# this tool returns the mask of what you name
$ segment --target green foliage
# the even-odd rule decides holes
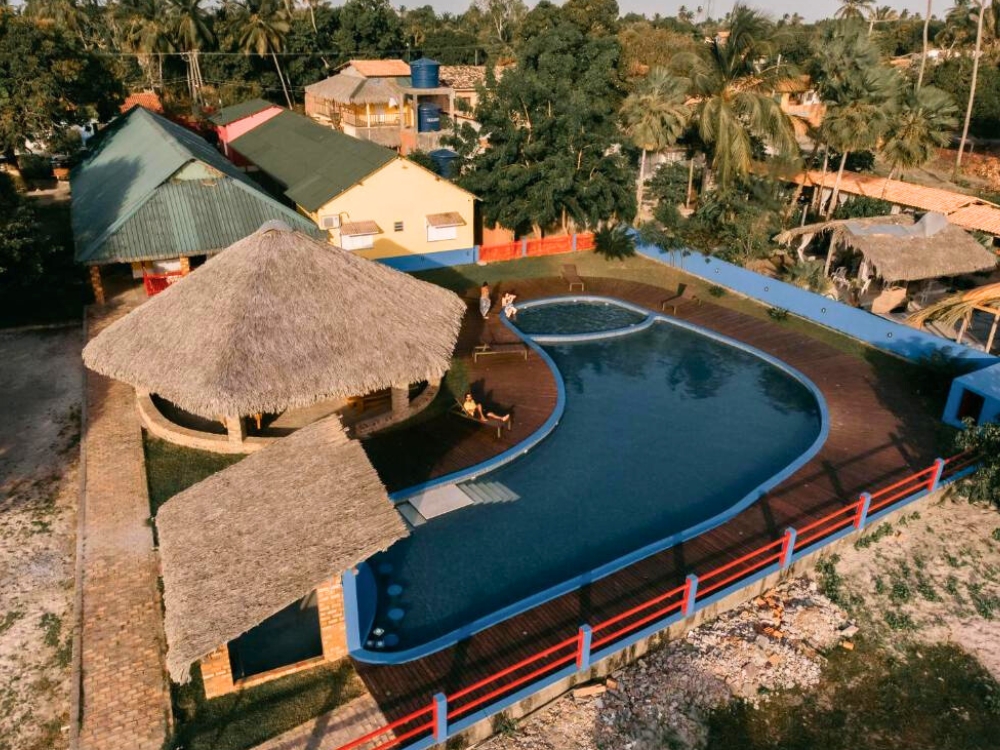
[[[176,723],[169,747],[186,750],[245,750],[343,705],[361,693],[362,687],[348,659],[325,665],[210,700],[205,699],[200,669],[196,666],[192,671],[192,681],[186,685],[172,685],[172,694]]]
[[[498,225],[524,233],[559,227],[563,229],[594,227],[608,220],[630,221],[635,214],[634,172],[618,147],[621,140],[616,118],[624,87],[616,68],[621,49],[615,37],[592,35],[582,28],[565,9],[539,5],[525,20],[525,27],[531,18],[541,28],[521,43],[516,66],[505,71],[499,82],[490,68],[487,72],[487,90],[479,101],[474,115],[483,127],[478,132],[466,124],[451,143],[465,159],[458,182],[483,199],[483,216],[486,226]],[[482,138],[488,139],[489,148],[478,148]]]
[[[962,490],[972,501],[992,503],[1000,508],[1000,424],[991,422],[977,425],[967,419],[965,427],[956,437],[957,448],[963,451],[971,451],[977,455],[979,464],[975,472],[962,482]]]
[[[784,308],[770,307],[767,311],[768,316],[773,320],[777,322],[783,322],[787,320],[790,312]]]
[[[866,549],[892,533],[892,526],[889,522],[884,522],[870,532],[865,534],[854,543],[855,549]]]
[[[771,239],[781,230],[780,213],[784,205],[781,189],[776,183],[762,178],[751,177],[730,189],[718,189],[703,197],[700,205],[692,219],[692,232],[699,232],[716,242],[713,252],[725,260],[743,265],[752,260],[770,257],[777,249]]]
[[[917,92],[912,85],[907,84],[899,102],[889,119],[880,150],[881,156],[894,172],[923,166],[934,158],[937,148],[948,146],[955,130],[958,126],[957,107],[949,94],[932,86],[925,86]]]
[[[1000,138],[1000,69],[994,64],[985,64],[980,66],[970,127],[970,134],[982,138]],[[966,102],[970,92],[972,69],[971,55],[954,58],[928,68],[928,82],[937,88],[951,94],[957,101]]]
[[[1000,527],[996,527],[991,533],[991,538],[995,541],[1000,542]]]
[[[339,48],[342,58],[372,58],[395,57],[398,51],[404,46],[402,36],[402,25],[399,15],[387,0],[347,0],[341,8],[339,16],[339,29],[333,34],[333,42]]]
[[[821,593],[836,604],[844,604],[844,598],[843,587],[844,579],[835,568],[840,559],[839,555],[834,554],[821,557],[814,568],[819,576],[818,585]]]
[[[641,243],[645,245],[649,245],[657,247],[663,250],[674,250],[683,248],[684,244],[683,240],[657,222],[652,221],[643,223],[638,230],[638,236]]]
[[[708,289],[708,294],[713,297],[717,298],[721,298],[727,294],[727,290],[721,286],[715,285],[711,285]]]
[[[437,170],[437,166],[429,154],[430,153],[420,150],[414,150],[407,154],[407,159],[431,171],[436,172]]]
[[[830,284],[825,272],[823,261],[808,260],[803,262],[797,262],[783,268],[781,277],[784,282],[815,292],[820,293],[825,292]]]
[[[619,260],[635,255],[636,249],[635,236],[625,224],[619,224],[613,227],[604,226],[595,233],[595,252],[609,260]]]
[[[517,732],[517,721],[509,715],[505,710],[495,715],[492,720],[492,728],[494,733],[503,736],[509,737],[514,736]]]
[[[144,446],[151,515],[155,516],[160,506],[176,494],[201,481],[209,476],[242,460],[243,455],[224,455],[179,446],[145,435]]]
[[[832,215],[832,219],[841,220],[886,216],[891,213],[893,207],[891,203],[880,199],[866,196],[857,196],[850,199],[837,207]]]

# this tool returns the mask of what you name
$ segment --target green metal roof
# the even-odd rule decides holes
[[[209,119],[214,124],[220,126],[224,126],[266,110],[278,106],[260,98],[247,101],[224,108]]]
[[[72,173],[72,219],[77,261],[89,264],[139,261],[212,253],[253,232],[266,220],[281,219],[296,228],[314,233],[318,231],[314,224],[267,194],[200,136],[138,106],[115,121],[97,137],[89,155]],[[206,178],[191,181],[189,186],[169,179],[191,164],[204,165]],[[155,231],[155,242],[142,234]],[[195,214],[192,200],[198,203]]]
[[[230,143],[233,148],[281,184],[287,196],[297,204],[310,211],[315,211],[397,157],[394,151],[365,140],[358,139],[317,123],[308,118],[285,110]]]

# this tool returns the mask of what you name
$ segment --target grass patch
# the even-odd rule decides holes
[[[0,635],[1,635],[8,630],[21,619],[24,617],[25,613],[23,610],[11,610],[0,617]]]
[[[224,455],[182,447],[150,436],[144,433],[144,449],[151,510],[151,515],[155,515],[160,506],[176,494],[243,459],[244,455]]]
[[[821,593],[833,602],[839,604],[843,604],[843,593],[842,589],[844,578],[836,571],[836,565],[840,559],[840,555],[834,554],[829,556],[822,557],[817,563],[815,569],[819,576],[818,585]]]
[[[194,668],[191,682],[183,686],[173,686],[172,695],[177,725],[169,747],[186,750],[245,750],[346,703],[362,693],[362,684],[347,659],[337,663],[326,665],[211,700],[205,700],[200,670]]]
[[[892,526],[889,522],[884,522],[877,527],[871,532],[858,539],[854,544],[855,549],[866,549],[892,533]]]
[[[916,624],[909,614],[893,610],[887,610],[884,614],[884,618],[887,624],[892,630],[901,631],[911,631],[916,630]]]
[[[912,748],[934,748],[938,750],[984,750],[996,748],[1000,729],[1000,687],[976,660],[954,645],[908,648],[902,658],[860,638],[854,651],[835,650],[830,655],[819,686],[810,691],[794,690],[771,694],[769,702],[757,709],[738,702],[710,714],[708,750],[817,750],[854,750],[858,748],[878,748],[882,750],[908,750]]]
[[[983,592],[982,584],[975,583],[971,583],[967,585],[969,596],[978,614],[986,620],[990,620],[994,619],[997,609],[1000,609],[1000,598],[996,595]]]

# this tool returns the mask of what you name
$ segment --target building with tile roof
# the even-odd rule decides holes
[[[136,273],[187,269],[189,259],[213,254],[257,230],[264,222],[280,219],[301,230],[317,234],[315,226],[291,208],[274,199],[198,135],[140,106],[117,119],[91,142],[89,153],[71,175],[72,194],[71,215],[76,261],[91,267],[96,296],[102,297],[99,267],[128,262]]]
[[[231,143],[234,152],[258,168],[277,191],[298,206],[300,212],[327,232],[331,243],[407,271],[474,261],[475,231],[475,196],[389,149],[339,132],[293,112],[283,111]]]

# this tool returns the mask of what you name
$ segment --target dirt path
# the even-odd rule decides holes
[[[0,750],[55,750],[67,746],[76,512],[79,498],[78,469],[79,424],[82,380],[79,327],[34,332],[0,333],[0,563]]]

